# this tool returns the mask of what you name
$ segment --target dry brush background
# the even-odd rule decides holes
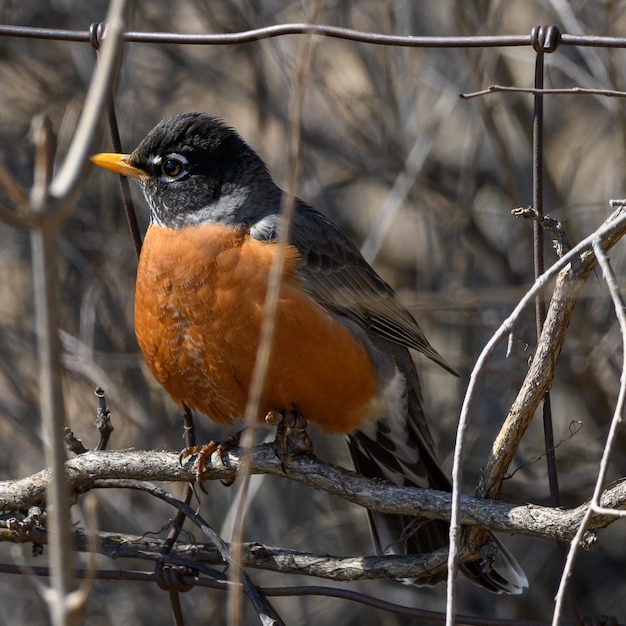
[[[303,114],[303,162],[298,194],[334,219],[371,253],[375,267],[402,295],[434,344],[463,374],[457,381],[420,357],[433,433],[447,469],[467,375],[482,347],[532,281],[531,224],[510,216],[512,208],[531,204],[531,96],[504,94],[464,101],[457,96],[495,83],[532,87],[535,54],[530,48],[428,50],[371,46],[331,39],[318,39]],[[145,369],[133,336],[132,315],[135,256],[113,177],[92,171],[59,241],[67,422],[87,446],[96,444],[94,387],[104,386],[115,424],[111,448],[181,449],[181,416]],[[293,36],[234,46],[126,45],[116,101],[124,147],[130,150],[159,119],[179,111],[200,110],[225,118],[262,155],[279,183],[285,184],[288,168],[284,150],[293,67],[304,40]],[[563,506],[577,506],[591,494],[621,375],[619,329],[606,286],[592,275],[577,305],[551,390]],[[609,215],[608,198],[624,197],[624,100],[584,96],[555,96],[545,99],[545,211],[562,222],[572,242],[584,238]],[[572,34],[623,35],[626,31],[626,1],[433,1],[328,0],[320,21],[375,32],[421,35],[527,34],[533,25],[556,23]],[[61,154],[70,137],[94,66],[94,52],[87,44],[0,38],[0,159],[26,189],[32,182],[32,150],[27,134],[33,114],[46,112],[58,132]],[[0,478],[28,476],[43,468],[28,232],[2,224],[0,232]],[[254,496],[246,538],[274,545],[342,555],[371,553],[365,513],[357,507],[274,476],[265,478]],[[185,32],[231,32],[277,23],[306,20],[306,3],[269,0],[135,4],[130,25],[133,30]],[[534,347],[534,320],[531,312],[517,331],[509,358],[502,347],[489,365],[474,412],[465,472],[466,493],[473,493],[478,471],[525,374]],[[516,537],[507,542],[527,571],[531,587],[523,597],[496,598],[461,581],[459,612],[490,616],[549,619],[561,568],[557,547],[543,540]],[[571,584],[582,612],[624,615],[626,541],[622,523],[601,531],[597,549],[580,554]],[[171,624],[167,594],[148,584],[96,582],[87,604],[88,624]],[[546,87],[573,86],[618,89],[626,88],[626,50],[562,48],[547,57]],[[157,534],[172,516],[171,509],[145,495],[124,491],[98,492],[98,524],[103,530]],[[1,23],[83,29],[104,18],[107,2],[2,1]],[[303,597],[272,601],[289,624],[418,624],[343,601]],[[523,466],[505,485],[503,497],[516,502],[549,502],[541,428],[539,419],[526,435],[513,466]],[[1,575],[0,580],[0,623],[47,624],[45,605],[32,578]],[[368,581],[350,587],[408,605],[442,611],[445,587],[417,591],[388,582]],[[188,623],[223,623],[224,600],[220,593],[196,589],[182,596]],[[217,530],[227,524],[234,490],[210,482],[200,512]],[[316,452],[323,459],[350,466],[342,441],[317,435]],[[43,564],[43,558],[30,559],[28,546],[2,546],[1,560]],[[610,479],[626,475],[623,431],[613,458]],[[412,181],[405,201],[395,202],[391,189],[404,171]],[[208,419],[196,419],[200,442],[224,435]],[[613,268],[621,280],[626,258],[621,244],[610,253]],[[286,578],[253,570],[254,582],[283,585]],[[102,568],[143,566],[100,559]],[[76,524],[86,524],[80,506],[75,509]],[[99,148],[110,148],[103,130]],[[547,262],[555,259],[547,238]]]

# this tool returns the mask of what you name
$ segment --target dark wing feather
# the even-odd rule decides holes
[[[386,282],[375,273],[351,241],[333,224],[322,215],[304,203],[299,202],[294,217],[291,240],[298,250],[302,260],[299,272],[305,290],[323,307],[352,319],[368,331],[396,344],[414,349],[422,353],[450,372],[456,374],[454,370],[429,343],[419,325],[406,308],[401,305],[396,295]],[[276,236],[277,215],[272,215],[257,223],[250,233],[256,238],[269,239]]]

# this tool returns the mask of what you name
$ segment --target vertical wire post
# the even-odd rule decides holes
[[[119,175],[119,181],[122,199],[128,226],[130,231],[137,257],[139,257],[142,245],[142,237],[138,223],[134,206],[130,190],[130,185],[126,176]],[[107,101],[106,106],[108,123],[112,146],[114,151],[119,153],[123,152],[115,108],[113,87],[112,86],[107,95]],[[101,42],[105,34],[105,24],[101,22],[95,22],[90,25],[89,32],[90,42],[97,53],[99,51]]]
[[[534,96],[532,160],[533,207],[539,216],[543,215],[543,95],[537,92]],[[550,394],[548,390],[544,397],[542,408],[543,416],[544,440],[551,505],[559,507],[560,497],[556,460]],[[544,89],[544,56],[546,52],[553,52],[558,45],[560,34],[557,26],[534,27],[530,36],[536,53],[534,85],[535,89]],[[535,281],[544,271],[543,229],[539,221],[533,221],[533,260]],[[541,294],[536,298],[535,309],[537,341],[540,338],[546,315],[545,297]]]
[[[534,96],[532,168],[533,176],[533,206],[539,216],[543,215],[543,95],[537,92]],[[542,412],[547,471],[551,506],[556,507],[560,506],[560,494],[556,461],[550,393],[546,391],[543,402]],[[558,46],[561,37],[557,25],[547,27],[533,27],[531,34],[531,42],[537,54],[535,68],[535,89],[542,90],[544,85],[544,54],[554,52]],[[533,221],[533,231],[534,267],[535,281],[544,271],[543,228],[538,221]],[[546,314],[545,300],[540,293],[536,300],[536,322],[537,340],[539,341],[545,320]],[[569,594],[574,615],[578,618],[578,610],[574,594]],[[565,544],[558,542],[559,551],[565,560]]]

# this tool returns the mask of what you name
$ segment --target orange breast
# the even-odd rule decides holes
[[[203,412],[216,421],[226,423],[243,416],[258,343],[268,274],[277,244],[259,242],[236,230],[212,224],[176,230],[152,225],[146,234],[138,269],[135,306],[135,330],[140,347],[151,372],[178,404]],[[296,410],[307,419],[329,432],[350,432],[357,427],[377,391],[376,378],[366,350],[338,320],[315,303],[302,291],[295,269],[298,259],[297,251],[290,245],[277,312],[274,345],[258,419],[271,410]]]

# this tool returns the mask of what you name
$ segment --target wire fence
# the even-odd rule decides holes
[[[96,350],[85,350],[84,320],[90,310],[105,319],[107,316],[117,319],[108,323],[114,329],[116,322],[123,322],[125,315],[113,313],[110,305],[107,313],[93,305],[93,299],[90,307],[87,300],[82,300],[81,316],[76,334],[81,339],[77,349],[72,348],[72,338],[64,334],[71,325],[63,317],[64,309],[55,310],[59,289],[63,290],[67,284],[71,287],[72,271],[57,284],[59,250],[63,251],[63,243],[57,243],[57,236],[71,239],[66,233],[72,229],[72,218],[69,217],[73,202],[82,188],[81,173],[85,170],[85,160],[102,113],[107,111],[114,149],[121,152],[120,134],[127,136],[128,130],[119,131],[117,116],[122,109],[122,118],[127,117],[125,104],[128,97],[124,91],[115,98],[111,96],[111,85],[114,83],[114,70],[119,62],[122,44],[194,45],[195,46],[234,46],[239,44],[249,44],[270,39],[282,40],[288,36],[312,37],[319,48],[320,42],[328,38],[371,46],[383,46],[392,48],[478,49],[478,53],[492,48],[508,48],[532,49],[534,56],[533,87],[518,87],[516,84],[480,84],[475,91],[466,90],[460,94],[463,99],[520,98],[531,95],[533,103],[532,115],[526,118],[522,114],[518,119],[529,123],[516,129],[508,125],[505,131],[496,131],[493,151],[501,157],[504,168],[510,167],[512,172],[518,165],[513,157],[505,156],[502,139],[507,133],[519,132],[531,138],[530,183],[531,208],[522,212],[533,224],[532,264],[529,253],[524,255],[524,265],[532,265],[536,283],[532,289],[526,280],[523,289],[534,298],[546,282],[544,257],[550,253],[544,248],[545,225],[549,222],[559,245],[559,256],[565,257],[550,266],[546,275],[555,276],[559,267],[569,267],[569,277],[573,275],[577,290],[595,267],[595,259],[600,261],[602,275],[610,286],[610,294],[603,300],[603,305],[598,298],[589,298],[591,305],[585,312],[591,311],[595,315],[596,325],[601,329],[592,335],[601,352],[604,333],[602,326],[617,311],[618,320],[622,306],[617,287],[617,280],[602,252],[617,242],[623,231],[620,202],[616,202],[617,213],[599,230],[597,224],[593,228],[583,221],[584,225],[578,226],[574,235],[561,235],[570,232],[569,226],[544,214],[544,206],[548,206],[546,195],[553,207],[554,199],[559,197],[555,190],[558,185],[551,172],[546,190],[545,175],[548,161],[554,161],[556,158],[566,160],[571,157],[571,167],[575,168],[579,162],[575,149],[570,156],[563,148],[557,152],[546,149],[545,134],[550,133],[551,125],[557,126],[555,110],[551,109],[545,130],[544,109],[553,98],[565,94],[575,98],[585,95],[595,98],[622,98],[626,93],[619,89],[608,88],[609,85],[581,87],[578,85],[544,89],[545,74],[549,76],[550,55],[556,56],[564,48],[626,49],[626,38],[565,34],[556,26],[536,26],[528,35],[463,36],[461,37],[402,36],[377,33],[345,27],[301,23],[286,23],[263,28],[253,28],[231,33],[218,33],[218,34],[181,34],[172,32],[154,32],[122,31],[121,22],[109,19],[107,22],[94,22],[87,31],[0,25],[0,38],[40,39],[45,41],[87,43],[97,50],[103,47],[97,74],[95,75],[78,129],[83,131],[82,136],[71,145],[77,145],[75,150],[69,149],[67,158],[56,175],[52,172],[53,151],[51,133],[45,128],[36,132],[35,180],[32,194],[21,190],[4,156],[0,183],[11,208],[2,207],[1,217],[9,223],[27,226],[33,230],[33,251],[40,250],[38,260],[36,254],[32,262],[35,278],[44,276],[41,285],[35,287],[35,298],[38,298],[36,326],[39,337],[39,361],[42,373],[41,392],[50,394],[40,399],[43,413],[52,412],[48,419],[57,423],[48,427],[48,440],[58,440],[59,446],[50,446],[50,450],[56,450],[56,460],[53,459],[54,454],[48,456],[46,462],[50,466],[63,462],[60,436],[66,414],[62,399],[59,398],[64,384],[59,375],[64,367],[68,374],[79,372],[86,382],[96,381],[108,390],[109,399],[119,391],[127,374],[122,373],[121,380],[111,380],[105,366],[99,365]],[[185,498],[178,499],[164,492],[151,491],[139,483],[139,479],[149,479],[147,458],[139,459],[139,465],[144,465],[147,472],[142,476],[122,472],[116,476],[118,482],[105,483],[104,476],[98,476],[93,487],[124,487],[123,480],[136,482],[126,484],[136,490],[148,490],[155,497],[164,499],[184,516],[199,518],[195,522],[217,545],[221,545],[225,553],[212,557],[212,566],[190,557],[193,551],[202,542],[194,540],[187,542],[190,553],[185,556],[175,550],[166,559],[163,544],[153,545],[148,549],[141,544],[144,539],[140,536],[131,536],[129,533],[118,537],[105,536],[104,530],[93,533],[96,540],[89,542],[89,532],[85,533],[83,546],[77,546],[78,535],[69,536],[69,524],[61,518],[48,522],[48,533],[61,532],[65,525],[68,536],[65,538],[48,535],[41,525],[40,512],[30,510],[27,515],[24,508],[16,505],[0,521],[0,527],[10,533],[10,539],[4,534],[5,540],[33,543],[34,547],[48,544],[51,551],[50,569],[23,565],[0,564],[0,572],[20,574],[30,571],[38,576],[52,575],[53,587],[58,597],[68,597],[73,586],[71,579],[75,575],[89,580],[116,580],[121,578],[156,582],[168,590],[172,605],[174,623],[186,623],[184,615],[187,612],[187,621],[193,623],[200,618],[179,596],[196,586],[212,586],[222,591],[228,588],[228,574],[213,569],[216,563],[230,562],[228,550],[213,527],[188,507],[194,492],[188,490]],[[555,436],[555,426],[553,425],[551,391],[557,355],[561,352],[566,329],[570,323],[575,327],[577,323],[572,316],[573,304],[567,312],[559,308],[564,302],[574,302],[580,292],[568,291],[568,286],[556,285],[553,298],[537,295],[534,324],[537,336],[532,342],[537,348],[533,348],[532,365],[526,373],[523,369],[515,371],[518,376],[522,372],[518,401],[523,407],[524,419],[515,421],[512,419],[512,409],[502,411],[501,405],[488,413],[497,415],[498,424],[503,423],[502,414],[509,414],[496,442],[511,435],[514,430],[516,432],[513,443],[507,442],[508,450],[495,448],[490,457],[488,449],[486,454],[478,453],[481,459],[487,458],[478,483],[478,497],[496,497],[501,494],[503,473],[507,470],[522,437],[530,426],[533,415],[538,406],[542,415],[543,446],[547,464],[546,475],[550,491],[542,496],[550,506],[547,509],[577,505],[591,495],[588,490],[577,490],[559,473],[557,464],[558,449],[564,444],[559,442],[560,435]],[[456,623],[468,624],[541,624],[552,620],[552,623],[617,623],[617,618],[581,618],[576,607],[567,619],[563,616],[564,590],[568,576],[562,576],[562,565],[552,572],[552,582],[561,580],[561,589],[558,595],[556,611],[548,601],[543,601],[542,610],[527,610],[530,603],[526,599],[514,605],[512,600],[495,601],[502,608],[487,615],[483,604],[470,592],[460,596],[456,592],[453,578],[448,584],[447,613],[441,610],[441,596],[438,599],[440,610],[417,609],[410,605],[415,601],[404,593],[396,604],[374,598],[378,587],[370,587],[362,593],[332,587],[297,586],[286,588],[276,586],[255,586],[246,579],[240,581],[244,587],[248,584],[250,601],[256,606],[253,613],[267,620],[267,623],[283,623],[267,599],[276,595],[305,596],[313,593],[328,597],[340,597],[375,607],[385,612],[397,614],[422,621],[426,620],[453,622],[458,605],[465,611],[471,610],[481,617],[456,615]],[[586,486],[597,483],[593,503],[582,507],[589,517],[576,518],[578,524],[570,528],[570,534],[564,531],[557,538],[572,542],[570,554],[573,556],[578,545],[584,539],[593,544],[596,530],[604,527],[619,516],[626,500],[619,491],[619,482],[615,491],[602,491],[607,480],[607,465],[612,445],[623,447],[623,436],[618,435],[622,411],[620,399],[623,393],[623,384],[618,381],[621,374],[621,363],[606,363],[611,357],[600,355],[601,372],[606,373],[608,368],[612,371],[605,377],[616,382],[612,386],[605,379],[606,387],[601,389],[602,373],[595,377],[587,373],[593,367],[594,361],[575,364],[572,367],[573,372],[584,370],[588,376],[590,393],[598,397],[590,401],[590,411],[601,407],[605,418],[593,423],[597,452],[603,451],[605,460],[600,470],[597,465],[597,456],[577,469],[571,459],[576,457],[576,450],[565,456],[566,468],[590,475],[585,483]],[[413,151],[409,150],[406,160],[401,159],[400,168],[407,179],[401,177],[388,181],[388,203],[384,203],[385,211],[370,222],[369,233],[375,233],[375,241],[371,243],[372,259],[384,248],[384,242],[391,234],[394,222],[404,218],[400,212],[402,204],[410,201],[413,186],[419,181],[419,176],[429,152],[424,153],[423,158],[416,152],[420,145],[435,142],[439,133],[449,142],[451,139],[442,128],[441,121],[451,119],[447,114],[452,108],[446,108],[445,99],[434,100],[430,111],[434,119],[439,116],[437,123],[432,129],[427,128],[419,143],[416,140]],[[462,435],[473,406],[475,412],[492,402],[493,390],[484,399],[475,400],[475,384],[489,372],[482,356],[494,355],[496,344],[485,341],[497,324],[491,323],[488,330],[482,329],[472,340],[473,344],[486,345],[486,352],[479,356],[476,367],[473,366],[474,358],[471,358],[465,372],[471,384],[466,394],[461,412],[461,425],[453,465],[455,489],[444,509],[451,510],[453,528],[461,523],[468,524],[468,503],[461,501],[461,466],[467,462],[467,447],[473,445],[468,434]],[[155,572],[137,572],[124,567],[113,573],[94,564],[89,569],[68,572],[70,560],[65,553],[58,554],[56,566],[54,561],[54,545],[74,543],[74,549],[119,556],[122,546],[132,545],[136,555],[142,554],[144,558],[161,564]],[[139,432],[148,427],[163,430],[171,428],[167,420],[149,422],[147,416],[164,409],[160,400],[154,400],[150,384],[145,382],[134,364],[132,376],[135,386],[141,380],[139,389],[142,391],[126,402],[128,392],[120,395],[117,412],[123,414],[127,408],[134,428]],[[475,224],[469,224],[463,238],[456,241],[468,246],[482,245],[484,256],[480,257],[480,264],[484,264],[481,271],[487,273],[498,270],[489,269],[488,264],[503,260],[502,251],[495,251],[492,241],[476,231]],[[467,179],[474,171],[488,181],[482,189],[481,201],[486,199],[492,205],[496,196],[496,203],[501,201],[493,189],[499,182],[502,182],[503,189],[512,184],[504,173],[500,181],[489,180],[489,173],[477,165],[481,159],[480,149],[475,152],[477,170],[459,170],[458,176],[465,186],[463,189],[472,189],[476,185]],[[523,325],[523,306],[516,309],[493,338],[499,341],[509,338],[509,353],[515,353],[515,342],[526,344],[526,340],[519,341],[519,336],[529,337],[518,329]],[[606,578],[612,580],[611,593],[619,597],[619,589],[623,589],[624,576],[616,576],[614,572],[619,571],[620,556],[625,556],[622,550],[616,554],[614,563],[608,556],[602,564],[606,569]],[[442,189],[449,189],[451,183],[438,172],[426,174],[427,191],[435,197],[433,203],[440,202],[445,194]],[[132,199],[127,188],[123,189],[129,224],[138,251],[140,246],[141,218],[135,217]],[[116,330],[109,335],[113,353],[122,354],[127,351],[130,339],[122,331]],[[531,587],[526,593],[531,601],[538,598],[537,586],[548,599],[553,594],[549,591],[549,583],[536,573],[534,584],[531,576]],[[71,615],[65,600],[59,603],[55,613],[54,602],[51,605],[51,619],[55,623],[68,623],[68,612]],[[284,623],[317,623],[310,605],[297,605],[301,607],[302,616],[285,619]],[[276,466],[258,457],[256,452],[251,456],[253,468],[256,467],[261,473],[281,473]],[[270,492],[266,497],[266,507],[252,513],[255,521],[263,514],[270,517],[277,506],[274,501],[276,495]],[[584,353],[588,345],[584,343],[586,322],[583,315],[580,323],[583,331],[571,331],[581,350],[568,359],[576,361],[576,354]],[[430,295],[435,298],[434,310],[444,312],[451,306],[439,289],[431,289]],[[310,146],[328,157],[328,136],[310,138]],[[337,182],[337,188],[340,190],[351,182],[348,174],[343,180],[324,163],[316,165],[320,172],[328,171]],[[533,500],[531,488],[506,493],[513,501],[524,502]],[[612,354],[611,349],[620,342],[623,344],[625,330],[617,330],[604,345],[604,351]],[[336,614],[332,619],[343,620],[342,623],[352,623],[349,620],[354,619],[354,623],[364,623],[362,615],[350,617],[350,611]],[[559,396],[555,413],[562,418],[572,406],[567,400]],[[402,102],[402,94],[394,96],[399,100],[397,111],[407,116],[407,128],[413,123],[405,110],[410,103]],[[70,253],[82,259],[88,246],[85,237]],[[226,619],[211,605],[201,604],[206,616],[219,616],[216,619]],[[6,413],[9,433],[16,420],[9,417],[15,413],[15,408],[8,405],[3,410]],[[453,545],[448,563],[454,567],[462,546]],[[296,460],[294,476],[306,482],[307,469],[298,467]],[[622,478],[625,470],[615,458],[617,455],[613,452],[613,462],[617,477]],[[613,524],[612,531],[618,539],[623,538],[623,529],[619,521]],[[509,285],[519,281],[520,274],[512,268],[508,273]],[[250,551],[247,556],[248,562],[257,562],[261,559],[253,554],[254,544],[245,546]],[[418,218],[424,228],[433,229],[433,218]],[[426,255],[434,266],[442,265],[437,253]],[[292,48],[277,50],[284,55],[282,58],[291,58],[296,54]],[[471,316],[473,308],[462,311],[452,322],[457,322],[465,316]],[[181,469],[176,480],[192,480],[194,478]],[[444,242],[451,231],[444,229],[437,237],[438,243]],[[3,375],[5,386],[14,396],[17,385],[7,385],[8,374]],[[607,436],[604,435],[610,422],[610,437],[606,446],[597,442]],[[265,556],[269,548],[260,539],[257,550]],[[596,197],[597,204],[608,206],[609,196]],[[494,390],[503,385],[503,379],[495,375],[493,384]],[[107,267],[101,256],[88,264],[96,267],[103,262],[102,267]],[[497,117],[481,118],[487,127],[490,122],[497,126]],[[437,71],[429,75],[431,86],[437,86]],[[449,285],[456,284],[458,289],[464,273],[457,274],[456,283],[443,280]],[[14,493],[4,497],[3,503],[18,501]],[[370,58],[374,72],[380,72],[377,59]],[[169,458],[161,459],[163,471],[173,461]],[[369,118],[369,126],[362,132],[365,136],[376,124]],[[616,613],[625,608],[617,602],[611,605]],[[62,501],[56,508],[62,512],[70,505]],[[349,159],[349,153],[337,151],[340,159]],[[584,242],[571,252],[573,245],[569,240]],[[448,422],[448,432],[455,432],[454,421]],[[454,199],[457,204],[463,205],[463,193]],[[106,254],[107,245],[113,242],[117,246],[118,242],[112,238],[102,247]],[[197,69],[203,59],[194,59],[193,68]],[[93,272],[86,272],[87,280],[95,281]],[[268,86],[263,84],[256,86],[260,92],[266,91]],[[41,505],[41,500],[31,499],[29,505]],[[106,289],[115,292],[115,279],[110,277],[112,287]],[[535,372],[535,379],[528,379],[533,372],[533,365],[541,371]],[[3,329],[10,337],[11,325],[8,323]],[[559,483],[567,482],[565,497]],[[570,599],[577,598],[580,604],[580,595],[575,590]],[[62,329],[59,346],[56,339],[58,329]],[[572,377],[575,386],[585,379]],[[136,506],[136,502],[127,502],[123,505],[130,508]],[[446,555],[440,555],[439,566],[445,563]],[[180,67],[181,59],[176,59],[176,52],[172,53],[176,64]],[[611,77],[611,70],[600,76],[603,82],[606,76]],[[496,403],[510,404],[505,396]],[[152,95],[158,102],[159,90],[157,88]],[[325,553],[329,549],[323,544],[318,548]],[[595,57],[588,63],[597,69]],[[575,172],[561,180],[573,180]],[[542,361],[542,347],[547,354],[545,362]],[[239,457],[232,456],[232,463],[236,466]],[[468,349],[467,336],[460,337]],[[144,408],[138,398],[142,396],[146,400]],[[605,601],[608,595],[595,597],[595,603],[600,598]],[[482,116],[489,106],[503,106],[503,105],[484,105]],[[212,492],[212,502],[221,502]],[[530,533],[527,520],[521,524]],[[621,119],[620,108],[613,119]],[[435,386],[441,387],[442,383],[435,377]],[[122,70],[122,82],[129,81]],[[578,125],[584,123],[585,118],[577,118]],[[94,193],[87,192],[88,199],[93,200]],[[91,595],[98,594],[98,588],[90,590]],[[133,457],[128,456],[124,462],[130,464]],[[163,479],[174,480],[173,475],[166,475]],[[115,273],[115,264],[106,273]],[[56,583],[60,579],[67,579],[61,586]],[[172,78],[172,85],[180,84],[176,78]],[[446,159],[442,157],[438,164],[445,165]],[[97,346],[98,340],[92,337],[92,345]],[[341,538],[346,531],[344,526],[338,537]],[[367,165],[356,164],[367,172]],[[99,528],[95,521],[88,528]],[[263,82],[262,77],[247,78]],[[623,163],[623,157],[616,159],[617,164]],[[617,409],[611,408],[617,397]],[[621,269],[621,255],[616,265]],[[531,476],[528,481],[531,486],[535,479]],[[311,560],[321,555],[309,554]],[[601,315],[594,306],[604,309]],[[442,214],[433,212],[436,220]],[[325,193],[320,193],[320,198],[326,200]],[[225,474],[216,474],[217,478],[224,478]],[[145,528],[153,528],[144,520]],[[253,60],[250,67],[258,69]],[[571,75],[577,74],[568,66]],[[569,169],[566,162],[561,169]],[[49,372],[56,372],[57,380]],[[170,435],[162,435],[167,442]],[[88,401],[79,406],[90,406]],[[588,612],[586,607],[581,607],[582,612]],[[500,228],[497,225],[493,226],[495,232]],[[113,229],[106,231],[108,238]],[[503,247],[512,244],[510,239]],[[489,441],[482,443],[490,448]],[[323,77],[324,83],[332,81]],[[588,250],[596,251],[594,257]],[[291,615],[291,610],[281,611]],[[309,77],[310,82],[315,82],[315,78]],[[334,93],[330,85],[328,93]],[[287,552],[280,556],[288,558]],[[457,165],[455,160],[446,160]],[[100,287],[100,298],[104,288]],[[167,565],[163,573],[163,562]],[[517,209],[512,203],[509,208]],[[122,126],[129,120],[122,120]],[[488,222],[489,216],[482,216]],[[81,468],[78,459],[76,467]],[[341,522],[337,522],[339,528],[342,528]],[[457,212],[457,220],[462,220]],[[16,354],[8,350],[8,355]],[[100,363],[105,363],[105,359],[100,359]],[[15,367],[19,378],[19,368]],[[167,522],[167,514],[162,519]],[[213,601],[223,606],[223,602]],[[7,83],[5,89],[12,87]],[[614,413],[612,420],[608,415]],[[287,509],[285,517],[290,516]],[[164,617],[162,623],[168,623]],[[97,232],[102,222],[95,229]],[[501,307],[493,310],[502,311]],[[63,497],[61,492],[56,497]],[[279,567],[278,572],[285,572]],[[555,323],[553,317],[559,318]],[[364,60],[368,53],[364,52]],[[474,424],[480,429],[479,423]],[[56,481],[60,486],[62,481]],[[411,566],[411,563],[401,565]],[[250,52],[251,57],[256,53]],[[351,51],[344,54],[351,55]]]

